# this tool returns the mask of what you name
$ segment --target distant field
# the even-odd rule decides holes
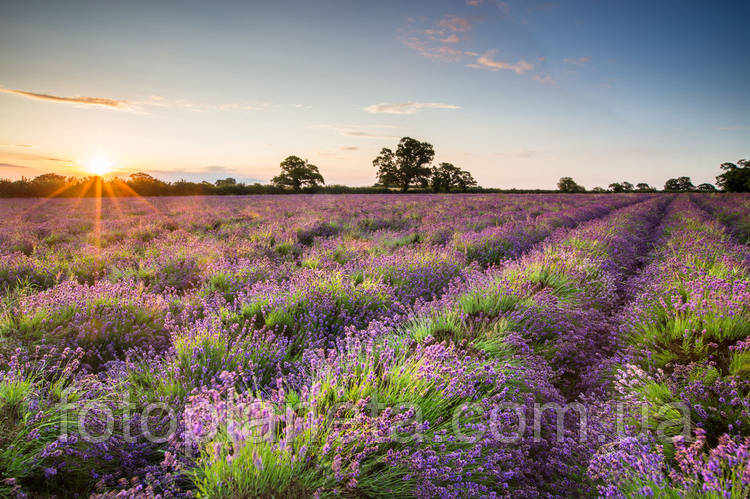
[[[103,497],[313,497],[502,497],[684,495],[704,493],[736,498],[750,496],[750,291],[750,195],[654,194],[482,194],[448,195],[413,194],[0,200],[0,496],[99,495]]]

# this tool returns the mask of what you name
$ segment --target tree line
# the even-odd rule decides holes
[[[720,190],[727,192],[750,192],[750,160],[742,159],[734,163],[727,162],[720,165],[720,169],[724,172],[716,177],[716,186],[709,183],[694,185],[689,176],[683,176],[669,179],[664,183],[663,192],[716,192]],[[595,187],[590,192],[611,192],[615,193],[632,192],[658,192],[657,188],[645,183],[638,183],[634,185],[628,181],[610,183],[607,188]],[[569,193],[587,192],[585,188],[577,183],[570,177],[559,178],[557,185],[558,191]]]
[[[376,170],[377,184],[367,187],[351,187],[343,185],[327,185],[317,166],[297,156],[289,156],[280,163],[280,173],[272,179],[270,184],[245,184],[230,177],[212,182],[192,182],[184,180],[167,182],[142,172],[132,173],[126,180],[116,177],[108,181],[95,175],[81,178],[50,173],[18,180],[0,179],[0,197],[99,197],[210,195],[280,194],[287,193],[366,193],[423,192],[552,192],[544,189],[490,189],[479,187],[471,173],[447,162],[432,165],[435,154],[432,144],[405,136],[399,142],[395,151],[384,147],[372,163]],[[720,167],[723,173],[716,177],[716,186],[706,183],[695,186],[689,177],[683,176],[666,180],[663,192],[715,192],[718,188],[727,192],[750,192],[750,161],[743,159],[733,163],[723,163]],[[607,188],[595,187],[588,192],[656,192],[657,188],[645,183],[633,184],[627,181],[610,183]],[[568,193],[587,192],[585,188],[569,177],[561,177],[557,184],[557,191]]]
[[[718,190],[712,184],[704,183],[695,186],[689,177],[684,176],[676,178],[670,179],[666,181],[663,189],[664,192],[715,192]],[[606,192],[618,193],[637,192],[659,192],[657,188],[652,186],[647,183],[637,183],[635,185],[628,181],[610,183],[607,188],[599,187],[599,186],[592,188],[590,192],[597,192],[601,193]],[[558,182],[557,186],[559,191],[568,193],[587,192],[585,188],[577,183],[570,177],[562,177]]]
[[[329,185],[312,188],[306,187],[296,191],[271,184],[254,183],[250,184],[239,182],[233,178],[220,179],[215,182],[192,182],[183,180],[172,182],[163,181],[143,172],[139,172],[130,175],[127,179],[115,178],[106,180],[98,176],[82,177],[68,177],[56,174],[44,174],[32,179],[24,178],[14,181],[0,178],[0,198],[37,197],[60,197],[69,198],[92,197],[165,196],[283,194],[298,192],[303,193],[388,193],[393,191],[386,188],[373,186],[363,187],[353,187],[341,185]]]

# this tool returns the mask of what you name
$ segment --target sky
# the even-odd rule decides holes
[[[666,179],[687,174],[697,183],[714,181],[721,163],[750,156],[750,1],[595,0],[567,1],[504,0],[352,1],[73,1],[0,1],[0,177],[16,179],[49,172],[81,176],[100,170],[123,176],[141,170],[166,180],[213,180],[230,176],[245,182],[269,182],[286,156],[298,155],[318,166],[328,184],[371,185],[376,181],[372,161],[383,147],[394,148],[404,135],[433,143],[437,162],[448,162],[470,171],[483,187],[553,188],[560,176],[570,176],[588,188],[625,180],[663,186]]]

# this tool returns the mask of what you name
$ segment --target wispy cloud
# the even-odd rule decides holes
[[[0,163],[0,168],[13,169],[30,169],[30,167],[19,165],[8,163]]]
[[[534,65],[523,59],[516,62],[510,62],[493,59],[496,50],[486,52],[478,57],[475,63],[468,64],[468,67],[493,71],[506,70],[510,70],[518,74],[522,74],[531,70],[534,69]]]
[[[167,108],[182,109],[194,112],[213,111],[219,110],[220,111],[257,111],[270,108],[273,104],[266,102],[253,103],[241,102],[230,102],[218,104],[204,103],[199,103],[185,98],[175,99],[171,99],[157,95],[151,95],[148,99],[132,103],[139,107],[154,108]]]
[[[182,98],[180,99],[169,99],[165,97],[157,95],[153,95],[145,100],[132,103],[139,107],[172,108],[189,110],[194,112],[213,111],[261,111],[280,107],[282,105],[264,101],[260,102],[245,102],[241,101],[220,103],[201,103]],[[296,109],[311,109],[313,106],[299,103],[293,103],[286,106]]]
[[[334,130],[341,135],[346,137],[388,139],[399,138],[395,135],[388,132],[399,127],[391,125],[318,125],[313,128],[321,128]]]
[[[18,160],[23,161],[47,161],[69,163],[75,162],[72,160],[49,156],[44,155],[18,151],[14,151],[12,152],[6,152],[0,153],[4,159]]]
[[[0,88],[0,92],[8,94],[16,95],[31,99],[63,103],[104,107],[106,108],[120,110],[131,110],[129,103],[123,100],[109,98],[80,96],[74,96],[70,97],[19,90]]]
[[[34,146],[30,144],[0,144],[0,147],[7,148],[33,148]]]
[[[415,36],[403,39],[403,43],[423,57],[448,62],[458,62],[466,55],[465,51],[453,47],[448,45],[435,45]]]
[[[151,95],[145,100],[140,101],[136,102],[136,105],[146,106],[153,107],[170,107],[171,103],[164,97],[159,95]]]
[[[737,125],[733,126],[730,126],[718,127],[717,130],[724,131],[737,131],[746,130],[750,129],[750,126],[742,125]]]
[[[449,15],[437,22],[438,27],[449,32],[456,32],[461,33],[470,31],[472,27],[472,21],[467,17],[460,17],[452,15]]]
[[[236,172],[236,169],[229,167],[221,165],[209,165],[199,169],[200,172],[219,173],[227,173]]]
[[[406,101],[408,102],[396,103],[382,103],[376,104],[363,108],[364,111],[374,114],[413,114],[422,109],[459,109],[459,106],[440,102],[424,102]]]
[[[564,58],[563,61],[567,64],[577,66],[583,66],[590,62],[590,57],[580,57],[576,58]]]
[[[330,150],[318,151],[317,154],[321,156],[332,157],[343,159],[348,159],[352,157],[348,153],[359,150],[360,148],[356,146],[344,146],[334,150]]]
[[[456,44],[466,41],[474,23],[473,18],[448,15],[426,26],[416,26],[417,21],[412,19],[407,27],[402,30],[402,43],[422,56],[433,59],[452,62],[458,61],[467,55],[465,50],[455,47]]]

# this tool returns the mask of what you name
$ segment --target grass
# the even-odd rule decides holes
[[[89,392],[85,401],[81,392],[86,390],[85,386],[76,384],[64,368],[51,369],[44,360],[28,360],[0,380],[0,477],[14,479],[45,495],[53,491],[57,493],[67,490],[86,490],[90,481],[90,472],[95,469],[100,472],[112,472],[118,465],[115,460],[98,459],[92,456],[87,458],[84,454],[94,446],[80,438],[79,410],[83,403],[96,403]],[[56,442],[63,431],[78,437],[69,449],[61,447],[59,452],[44,453],[46,448]],[[63,477],[48,478],[44,471],[46,467],[58,467],[63,463],[67,471]],[[0,480],[0,496],[12,496],[12,487]]]
[[[164,346],[169,338],[164,328],[165,312],[156,307],[149,307],[139,303],[133,303],[115,298],[96,298],[82,305],[63,305],[57,308],[42,307],[25,313],[8,312],[0,320],[0,337],[6,342],[33,346],[41,343],[68,346],[75,343],[86,351],[84,359],[94,370],[108,360],[115,358],[129,348],[143,346],[147,344]]]
[[[501,278],[497,278],[494,282],[482,287],[468,291],[460,296],[456,301],[458,308],[465,314],[475,317],[486,317],[493,318],[503,314],[531,304],[532,302],[529,298],[509,288],[506,281]]]
[[[506,317],[501,317],[488,323],[473,323],[469,317],[464,315],[456,308],[439,311],[426,316],[420,316],[406,323],[404,330],[409,337],[420,343],[430,338],[438,342],[448,341],[465,348],[478,350],[483,352],[491,358],[502,359],[510,362],[515,351],[506,341],[507,333],[518,329],[518,325]]]
[[[705,362],[709,355],[725,355],[724,364],[734,364],[736,370],[741,362],[732,360],[739,352],[731,352],[725,349],[723,353],[715,351],[711,344],[727,345],[750,335],[750,312],[745,304],[744,311],[735,309],[738,304],[732,302],[732,293],[725,295],[702,294],[698,295],[692,292],[704,277],[696,276],[690,281],[692,288],[683,283],[674,281],[657,296],[652,297],[643,308],[643,315],[633,325],[628,340],[635,345],[643,345],[650,349],[655,367],[663,367],[672,362],[684,364],[692,362]],[[707,282],[706,288],[711,287],[711,282]],[[692,309],[686,303],[694,304]],[[688,276],[687,280],[694,276]]]

